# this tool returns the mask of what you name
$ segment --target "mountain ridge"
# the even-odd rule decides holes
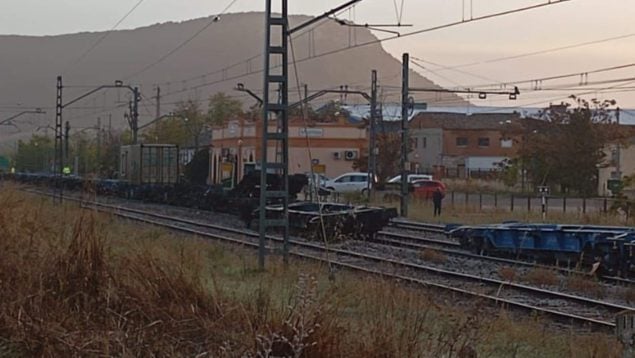
[[[55,88],[55,77],[64,71],[64,103],[97,86],[123,79],[128,84],[140,87],[144,98],[140,110],[140,124],[154,119],[154,93],[156,85],[160,83],[163,96],[162,113],[168,112],[176,101],[194,98],[204,101],[212,94],[221,91],[238,96],[247,106],[252,104],[251,99],[232,90],[238,81],[257,92],[262,88],[262,56],[250,61],[246,59],[262,53],[264,32],[264,15],[258,12],[227,14],[174,54],[140,74],[130,78],[125,78],[156,61],[211,21],[212,17],[203,17],[186,21],[158,23],[137,28],[113,31],[79,63],[73,63],[105,33],[100,31],[40,36],[22,35],[0,35],[0,49],[4,49],[0,61],[0,120],[25,108],[40,107],[47,111],[46,115],[25,116],[25,122],[16,121],[23,133],[11,133],[4,127],[0,127],[0,140],[23,138],[38,126],[54,125]],[[377,68],[381,87],[385,89],[382,98],[387,100],[399,98],[397,89],[401,84],[401,66],[399,61],[386,51],[380,43],[376,43],[297,63],[301,83],[308,83],[310,91],[347,85],[366,90],[370,87],[370,71]],[[368,29],[345,27],[327,19],[293,40],[293,46],[298,60],[377,39]],[[94,125],[97,116],[112,115],[113,127],[124,127],[123,108],[112,109],[126,102],[129,95],[125,90],[108,90],[94,95],[64,110],[64,120],[70,120],[72,129]],[[466,101],[453,94],[417,94],[417,100],[454,105],[463,105]],[[411,70],[411,86],[441,88],[432,82]],[[311,17],[303,15],[289,17],[292,25]],[[290,88],[297,87],[293,67],[290,67]],[[297,91],[290,91],[290,101],[298,100]],[[348,101],[359,102],[349,95]]]

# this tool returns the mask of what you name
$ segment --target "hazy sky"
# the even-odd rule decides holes
[[[397,58],[405,51],[428,62],[423,64],[429,71],[413,68],[441,85],[451,87],[538,79],[556,75],[585,72],[607,67],[635,63],[635,0],[569,0],[559,4],[497,18],[465,24],[384,43],[384,47]],[[0,34],[13,34],[41,36],[86,31],[103,31],[109,29],[140,0],[1,0],[0,5]],[[402,23],[415,25],[411,28],[402,28],[402,32],[441,25],[467,18],[548,2],[547,0],[404,0]],[[179,21],[216,14],[228,4],[229,0],[145,0],[117,29],[127,29],[169,21]],[[592,85],[578,89],[573,87],[579,84],[579,78],[568,78],[563,80],[542,82],[542,88],[560,86],[568,88],[566,92],[546,91],[528,91],[532,85],[520,84],[525,90],[516,104],[501,97],[482,101],[474,98],[474,104],[500,106],[519,104],[539,106],[549,102],[558,102],[564,93],[577,92],[593,92],[593,96],[618,99],[622,106],[635,107],[635,92],[629,92],[635,84],[615,83]],[[364,0],[352,11],[344,13],[341,17],[363,23],[396,23],[400,17],[394,8],[401,6],[402,0]],[[304,1],[290,0],[291,13],[317,15],[346,1],[342,0]],[[632,36],[587,46],[496,62],[490,60],[519,55],[587,42],[628,35]],[[635,66],[623,70],[592,74],[585,78],[590,82],[635,77]],[[265,0],[237,0],[230,12],[260,11],[264,9]],[[478,64],[449,70],[440,70],[435,64],[451,67],[471,63]],[[624,86],[612,90],[623,91],[618,93],[606,93],[606,87]]]

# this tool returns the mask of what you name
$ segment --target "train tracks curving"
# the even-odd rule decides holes
[[[334,266],[394,278],[406,282],[465,296],[486,300],[495,304],[514,309],[541,313],[558,321],[591,327],[595,329],[613,329],[614,315],[625,310],[634,310],[631,307],[526,285],[442,269],[436,267],[394,257],[391,253],[384,250],[369,252],[355,251],[336,246],[326,249],[323,244],[298,240],[290,240],[291,255],[321,262],[328,262]],[[258,234],[252,231],[227,227],[189,219],[181,216],[160,214],[152,211],[135,209],[91,201],[84,201],[80,204],[86,208],[107,212],[122,218],[153,225],[206,238],[237,244],[247,247],[258,247]],[[268,252],[280,251],[283,239],[275,236],[268,236]]]

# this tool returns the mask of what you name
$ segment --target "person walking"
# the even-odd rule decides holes
[[[434,209],[434,216],[439,216],[441,215],[441,211],[442,201],[444,197],[444,194],[439,187],[433,193],[432,197]]]

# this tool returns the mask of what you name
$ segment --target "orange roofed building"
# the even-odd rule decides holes
[[[315,172],[332,178],[344,173],[353,171],[353,162],[368,149],[367,129],[364,123],[354,123],[345,118],[341,117],[334,121],[320,122],[311,121],[307,124],[302,118],[293,118],[289,120],[289,174],[310,173],[312,165]],[[246,172],[259,168],[261,154],[263,126],[262,121],[239,118],[228,121],[225,125],[213,128],[212,139],[212,146],[210,150],[210,173],[208,177],[209,184],[216,184],[232,180],[234,184],[241,179]],[[268,149],[269,160],[273,161],[278,149],[271,145]],[[275,131],[274,127],[270,127],[270,132]]]

